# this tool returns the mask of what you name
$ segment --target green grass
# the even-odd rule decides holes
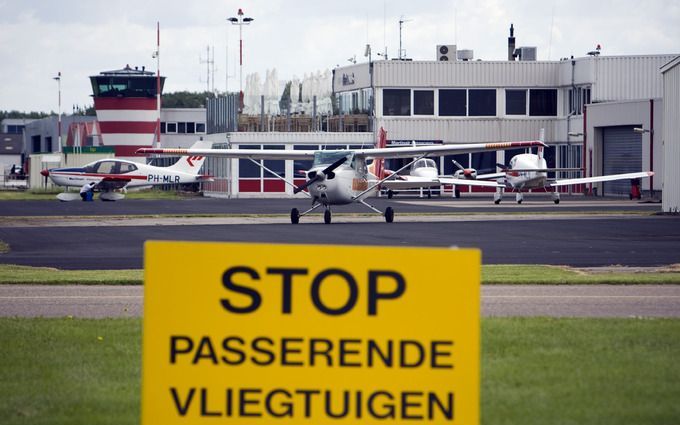
[[[680,337],[680,320],[592,319],[513,319],[483,319],[483,357],[482,406],[484,424],[680,424]]]
[[[536,265],[483,265],[482,270],[482,284],[489,284],[680,284],[680,273],[677,268],[673,268],[666,272],[633,272],[627,271],[623,268],[611,268],[612,271],[589,272],[567,267]]]
[[[99,284],[122,285],[138,285],[143,283],[143,270],[63,270],[45,267],[35,267],[12,265],[0,265],[0,284]]]
[[[680,320],[601,319],[490,318],[482,320],[482,424],[603,424],[680,424],[680,368],[677,363],[680,356]],[[135,424],[139,422],[140,400],[141,319],[80,320],[76,319],[2,319],[0,323],[0,416],[3,424]]]
[[[137,319],[81,320],[58,319],[0,319],[0,383],[0,422],[7,424],[130,424],[138,423],[139,411],[141,340],[141,321]]]
[[[637,273],[623,272],[605,272],[589,273],[564,267],[547,266],[503,265],[484,265],[482,269],[482,284],[680,284],[680,272],[643,272]],[[126,284],[137,285],[143,283],[143,270],[62,270],[53,268],[10,265],[0,264],[0,284]],[[0,254],[5,246],[8,250],[8,245],[0,241]]]

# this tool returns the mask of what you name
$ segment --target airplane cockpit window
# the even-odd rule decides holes
[[[120,174],[123,174],[135,171],[136,169],[137,171],[137,166],[131,163],[120,163]]]
[[[415,162],[412,167],[413,169],[422,168],[436,168],[436,164],[433,159],[429,159],[425,158],[427,159],[421,159]]]
[[[98,174],[113,174],[117,173],[117,168],[118,162],[114,161],[102,161],[94,165],[94,172]]]
[[[344,157],[348,158],[345,164],[351,164],[354,154],[353,152],[343,151],[316,151],[314,155],[314,161],[312,167],[315,167],[325,165],[330,165]]]

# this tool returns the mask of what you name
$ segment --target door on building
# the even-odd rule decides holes
[[[641,134],[634,132],[633,127],[642,127],[639,125],[603,127],[603,175],[636,172],[642,171],[642,138]],[[631,186],[630,180],[619,180],[617,181],[607,182],[603,183],[603,195],[614,195],[627,196],[630,194]]]

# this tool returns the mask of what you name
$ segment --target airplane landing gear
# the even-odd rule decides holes
[[[392,199],[395,193],[394,191],[390,189],[390,190],[387,191],[387,193],[388,199]]]
[[[331,224],[332,216],[330,209],[326,209],[324,213],[324,220],[325,224]]]
[[[516,195],[516,200],[517,204],[521,204],[523,200],[523,194],[521,192],[517,192]]]
[[[499,205],[502,199],[502,193],[499,191],[498,191],[494,193],[494,204]]]
[[[458,191],[457,187],[455,190],[454,188],[455,198],[457,198],[457,199],[461,197],[461,194],[459,189]]]
[[[560,200],[560,196],[558,192],[552,192],[552,199],[555,204],[559,204]]]
[[[392,223],[394,218],[394,211],[391,207],[387,207],[384,214],[385,219],[387,223]]]
[[[297,224],[299,223],[300,215],[299,210],[296,208],[292,208],[290,216],[292,225],[293,224]]]

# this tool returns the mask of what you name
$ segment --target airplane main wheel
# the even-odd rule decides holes
[[[502,200],[498,199],[494,201],[494,204],[498,205],[498,203],[499,205],[501,201]]]
[[[431,190],[428,190],[428,196],[427,194],[428,199],[431,199],[432,195]]]
[[[554,202],[555,204],[559,204],[560,202],[560,200],[559,199],[555,199]]]
[[[387,207],[384,214],[386,222],[388,223],[392,223],[394,219],[394,211],[391,207]]]
[[[457,189],[455,189],[455,198],[460,198],[461,196],[461,194],[459,190]]]
[[[521,204],[522,202],[522,200],[518,200],[517,203],[517,204]]]
[[[297,208],[292,208],[290,216],[292,225],[293,224],[298,224],[299,222],[300,216],[299,212]]]
[[[325,224],[331,224],[332,215],[330,210],[326,210],[324,213],[324,220]]]
[[[392,190],[388,190],[387,193],[388,199],[392,199],[393,195],[394,197],[394,192]]]

